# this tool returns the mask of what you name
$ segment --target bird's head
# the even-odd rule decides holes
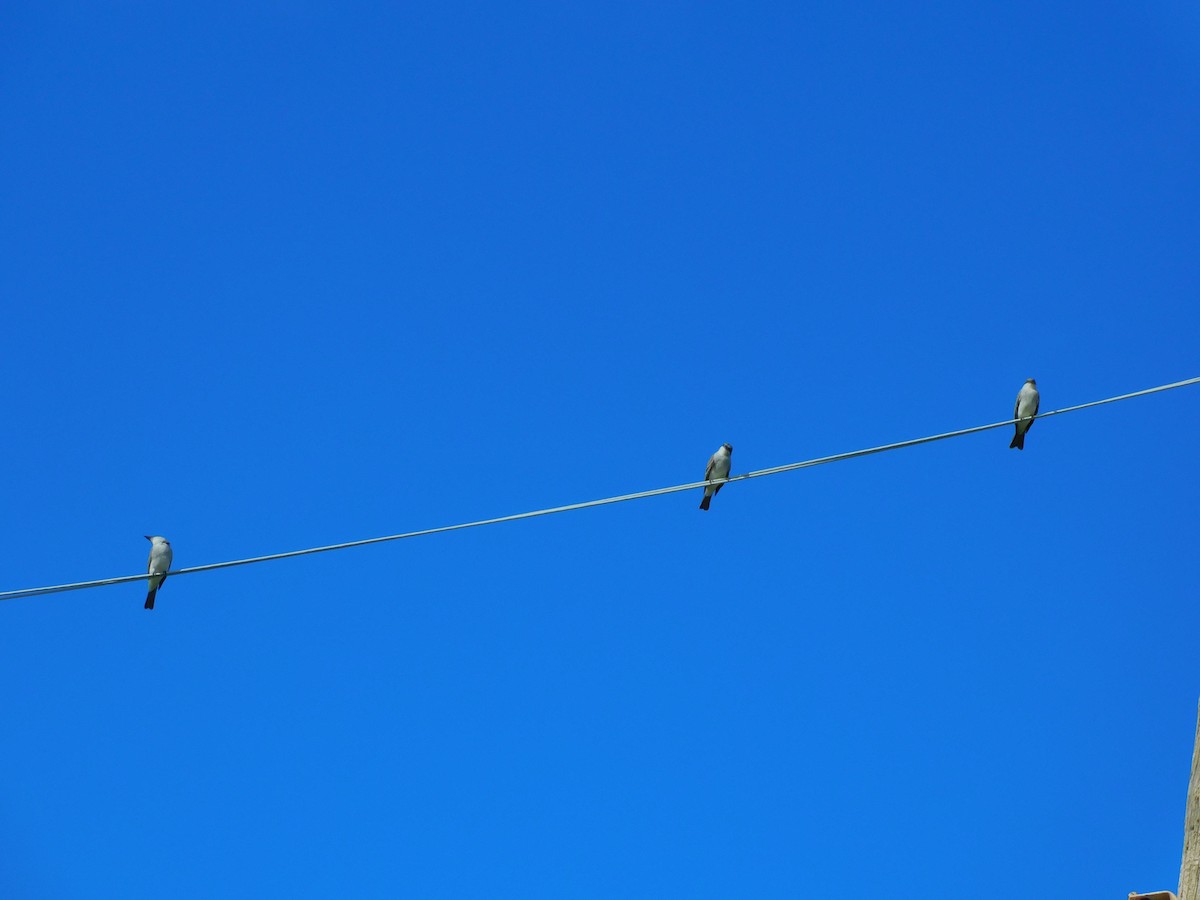
[[[731,443],[723,443],[723,448],[727,453],[731,453],[733,449]]]

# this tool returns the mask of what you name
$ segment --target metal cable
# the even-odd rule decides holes
[[[719,484],[742,481],[919,445],[1003,427],[1013,427],[1014,419],[1007,419],[999,422],[763,469],[710,482],[701,481],[538,510],[397,534],[173,570],[168,575],[177,576],[345,549],[537,517],[635,500],[701,488],[710,483]],[[146,580],[147,574],[132,575],[20,590],[0,592],[1,601]],[[1200,383],[1200,376],[1181,381],[1039,414],[1035,418],[1042,419]]]

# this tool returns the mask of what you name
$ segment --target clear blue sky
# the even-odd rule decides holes
[[[1200,374],[1200,13],[1183,1],[1108,7],[1052,2],[583,4],[7,4],[0,15],[4,461],[1,590],[140,572],[152,533],[170,537],[180,567],[450,523],[695,480],[720,442],[732,442],[734,473],[1005,418],[1025,377],[1038,378],[1044,411]],[[443,536],[168,580],[150,614],[137,584],[1,604],[0,883],[5,898],[820,896],[1110,897],[1175,886],[1197,699],[1198,387],[1039,422],[1019,453],[1001,431],[727,487],[704,514],[698,492]]]

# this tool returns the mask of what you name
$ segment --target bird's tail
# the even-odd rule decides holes
[[[701,502],[699,508],[702,510],[708,510],[710,506],[711,497],[707,492]]]
[[[154,605],[157,591],[157,588],[152,588],[148,593],[144,606],[144,608],[150,610],[154,609]]]
[[[1010,449],[1015,448],[1021,450],[1023,450],[1025,434],[1018,430],[1015,434],[1010,445]]]

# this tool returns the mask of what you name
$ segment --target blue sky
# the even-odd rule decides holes
[[[168,535],[180,567],[476,519],[699,479],[718,444],[732,442],[734,473],[1002,419],[1031,375],[1048,410],[1198,375],[1200,15],[1183,2],[1099,8],[1083,3],[453,4],[8,4],[0,15],[0,141],[5,449],[2,590],[135,573],[146,564],[146,533]],[[149,614],[138,584],[2,603],[0,877],[5,897],[422,896],[926,896],[1114,896],[1175,886],[1200,678],[1186,636],[1197,632],[1198,387],[1038,422],[1020,454],[1000,431],[727,487],[704,514],[696,492],[496,527],[168,580]]]

